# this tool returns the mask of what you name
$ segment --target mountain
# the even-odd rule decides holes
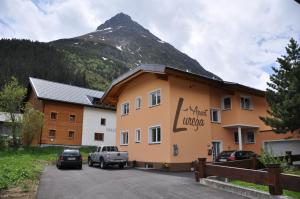
[[[74,67],[63,53],[55,48],[50,46],[46,43],[37,42],[33,42],[28,40],[8,39],[0,39],[0,90],[4,85],[4,84],[10,80],[12,76],[15,76],[18,80],[20,84],[26,87],[29,81],[29,76],[70,84],[73,84],[81,86],[88,86],[85,80],[86,78],[84,73],[78,70]]]
[[[220,79],[219,77],[204,69],[196,60],[181,52],[168,43],[163,41],[154,35],[149,31],[131,19],[131,17],[123,13],[119,13],[101,25],[97,27],[96,31],[84,35],[69,39],[62,39],[50,42],[51,45],[77,55],[83,60],[91,58],[91,57],[98,60],[100,65],[93,67],[88,66],[88,61],[85,66],[89,71],[93,73],[95,72],[103,78],[110,82],[112,79],[111,77],[115,78],[129,69],[137,66],[141,63],[147,64],[164,64],[183,70],[203,75],[211,78]],[[108,66],[115,72],[112,74],[108,74],[102,69],[107,69]],[[100,62],[105,64],[106,66],[101,66]],[[115,69],[120,66],[119,70]]]
[[[99,26],[95,31],[84,35],[72,38],[53,41],[48,43],[34,42],[26,40],[8,40],[4,39],[0,40],[0,86],[12,76],[17,77],[23,85],[27,85],[29,76],[81,86],[83,86],[94,89],[105,90],[115,78],[140,64],[161,64],[168,65],[183,70],[209,77],[215,79],[220,79],[219,77],[204,69],[198,62],[157,37],[133,20],[127,14],[119,13]]]

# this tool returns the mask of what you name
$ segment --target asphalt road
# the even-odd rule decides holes
[[[170,198],[174,199],[193,198],[203,198],[207,199],[214,198],[234,199],[243,198],[243,197],[230,193],[206,187],[195,182],[192,173],[174,173],[155,171],[148,171],[133,169],[125,169],[121,170],[117,169],[110,169],[102,170],[96,167],[92,168],[84,165],[82,170],[71,169],[59,170],[54,166],[47,166],[41,177],[37,195],[37,199],[78,199],[131,199],[161,199]]]

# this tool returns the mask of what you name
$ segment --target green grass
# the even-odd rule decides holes
[[[12,187],[20,187],[22,190],[27,191],[29,182],[35,182],[38,180],[40,173],[44,170],[45,165],[50,164],[55,162],[57,155],[63,148],[61,147],[48,147],[42,148],[34,147],[30,147],[30,148],[15,150],[10,149],[5,151],[0,151],[0,191]],[[81,148],[80,150],[84,160],[87,158],[89,152],[92,151],[92,148]]]
[[[231,183],[242,187],[250,188],[262,191],[269,192],[269,190],[268,186],[255,184],[237,180],[233,180],[232,182],[231,180]],[[291,197],[296,199],[300,199],[300,193],[298,192],[296,192],[285,190],[283,191],[283,195]]]

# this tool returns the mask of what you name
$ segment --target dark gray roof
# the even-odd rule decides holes
[[[30,84],[34,90],[38,98],[42,99],[58,101],[72,103],[85,105],[90,106],[98,106],[93,103],[94,99],[99,99],[102,97],[103,93],[102,91],[93,90],[85,88],[70,85],[39,79],[30,77]]]

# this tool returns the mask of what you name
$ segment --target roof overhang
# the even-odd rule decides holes
[[[239,84],[231,82],[226,82],[222,80],[210,78],[210,77],[189,72],[168,66],[163,65],[147,64],[143,64],[138,67],[134,69],[129,71],[115,80],[107,90],[104,94],[101,99],[102,103],[106,104],[115,105],[117,104],[119,94],[120,94],[125,87],[128,82],[133,80],[142,74],[147,73],[159,74],[164,75],[173,75],[178,76],[182,78],[190,79],[202,82],[211,85],[220,86],[228,91],[233,92],[237,90],[242,91],[256,95],[261,96],[265,96],[265,91],[260,90]]]
[[[260,127],[256,125],[246,124],[231,124],[229,125],[224,125],[223,128],[240,128],[238,127],[243,128],[247,128],[251,129],[255,128],[259,128]]]

